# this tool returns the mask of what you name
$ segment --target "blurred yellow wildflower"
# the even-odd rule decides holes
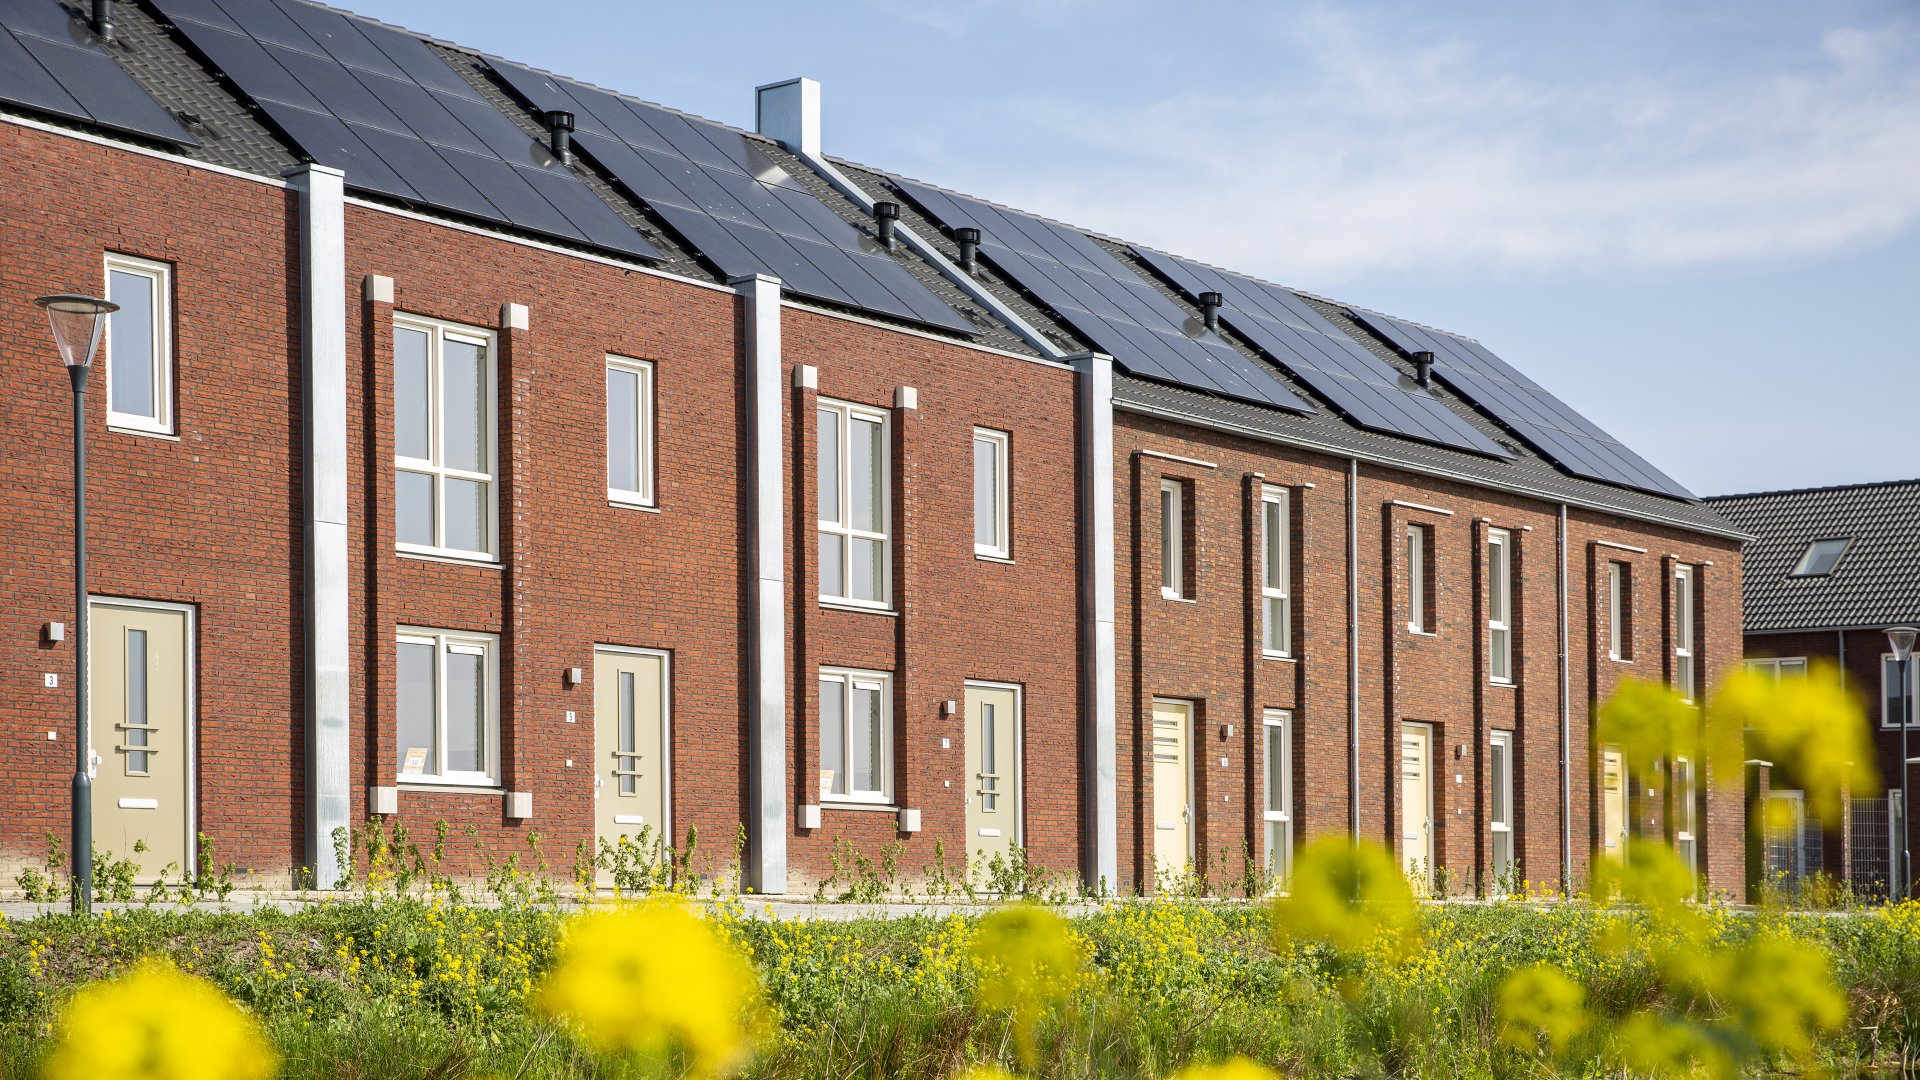
[[[1190,1064],[1171,1076],[1168,1080],[1281,1080],[1278,1073],[1255,1063],[1244,1057],[1237,1056],[1224,1062],[1209,1064]]]
[[[1274,934],[1283,948],[1297,939],[1325,944],[1349,954],[1377,948],[1390,957],[1405,957],[1419,942],[1418,912],[1409,883],[1391,854],[1377,845],[1365,842],[1356,845],[1341,837],[1327,836],[1306,843],[1296,858],[1290,895],[1274,902]]]
[[[1728,951],[1717,996],[1726,1012],[1726,1023],[1735,1026],[1765,1051],[1781,1054],[1802,1065],[1812,1063],[1814,1035],[1839,1029],[1847,1017],[1847,997],[1833,981],[1825,955],[1810,945],[1769,934],[1756,938],[1743,947]]]
[[[1698,880],[1694,870],[1670,846],[1648,838],[1628,846],[1625,857],[1618,862],[1608,859],[1597,860],[1593,874],[1595,900],[1608,902],[1618,899],[1642,907],[1657,918],[1670,921],[1680,916],[1698,892]]]
[[[1498,992],[1497,1008],[1500,1024],[1498,1037],[1501,1043],[1531,1053],[1543,1044],[1554,1058],[1562,1056],[1574,1039],[1586,1031],[1592,1023],[1586,1007],[1586,989],[1549,964],[1536,964],[1515,971],[1504,980]]]
[[[1637,776],[1674,757],[1696,757],[1702,720],[1699,710],[1668,687],[1632,677],[1623,679],[1614,694],[1600,706],[1596,741],[1620,747],[1631,773]]]
[[[1654,1077],[1672,1077],[1700,1075],[1730,1078],[1736,1075],[1737,1067],[1727,1050],[1710,1039],[1702,1029],[1683,1021],[1669,1020],[1654,1013],[1642,1011],[1630,1016],[1616,1026],[1617,1054],[1622,1064],[1636,1074]]]
[[[976,1065],[954,1075],[953,1080],[1018,1080],[1014,1075],[996,1067]]]
[[[1029,1067],[1033,1062],[1032,1028],[1044,1011],[1067,1000],[1082,981],[1085,950],[1062,918],[1032,904],[1020,903],[1001,907],[979,921],[970,947],[978,973],[976,998],[984,1008],[1012,1013],[1016,1053]]]
[[[660,899],[576,917],[565,929],[553,969],[535,992],[532,1004],[538,1012],[570,1024],[586,1042],[606,1054],[663,1057],[677,1050],[686,1056],[691,1076],[721,1075],[745,1063],[751,1045],[746,1021],[760,999],[757,978],[746,960],[714,927],[676,900]]]
[[[1711,702],[1709,727],[1714,775],[1729,787],[1742,781],[1742,761],[1755,757],[1788,766],[1805,794],[1807,814],[1831,821],[1839,818],[1843,787],[1855,797],[1872,796],[1880,790],[1870,734],[1860,705],[1831,665],[1816,662],[1807,676],[1774,677],[1754,671],[1737,671],[1727,678]]]
[[[180,972],[168,961],[150,958],[119,978],[86,986],[75,995],[61,1016],[59,1042],[44,1064],[45,1080],[260,1080],[277,1074],[278,1058],[259,1023],[208,981]]]

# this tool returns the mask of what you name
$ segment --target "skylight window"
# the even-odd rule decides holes
[[[1796,577],[1818,577],[1830,574],[1850,543],[1850,538],[1829,538],[1812,541],[1789,576]]]

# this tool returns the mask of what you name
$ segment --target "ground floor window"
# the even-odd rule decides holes
[[[396,658],[396,745],[398,776],[400,781],[498,785],[498,747],[497,638],[491,635],[442,630],[408,629],[398,634]]]

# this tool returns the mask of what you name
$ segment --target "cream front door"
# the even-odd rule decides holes
[[[109,859],[131,859],[139,865],[138,882],[152,882],[170,871],[175,877],[190,871],[189,814],[192,725],[191,612],[184,607],[93,601],[90,606],[90,650],[89,733],[96,767],[92,787],[94,844]]]
[[[1400,832],[1403,863],[1406,872],[1422,890],[1430,887],[1434,868],[1432,814],[1432,728],[1428,724],[1406,723],[1402,725],[1401,750]]]
[[[1625,858],[1628,818],[1627,813],[1628,780],[1622,752],[1615,749],[1603,749],[1601,755],[1601,839],[1603,856],[1619,862]]]
[[[1006,857],[1020,840],[1022,793],[1018,745],[1020,692],[1013,686],[970,683],[966,686],[964,743],[969,784],[966,799],[966,848],[968,856],[983,865],[997,855]]]
[[[1189,701],[1154,700],[1152,721],[1153,803],[1152,835],[1157,889],[1173,884],[1190,872],[1192,856],[1192,814],[1190,750],[1193,708]]]
[[[595,710],[594,790],[597,839],[616,844],[622,836],[638,842],[645,833],[650,848],[653,842],[672,843],[668,814],[669,781],[667,752],[668,660],[665,653],[602,647],[595,650]]]

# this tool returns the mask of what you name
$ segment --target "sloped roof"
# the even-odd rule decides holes
[[[1711,497],[1704,503],[1756,538],[1747,546],[1743,561],[1745,627],[1748,632],[1880,627],[1920,623],[1920,479]],[[1843,538],[1850,542],[1829,574],[1822,576],[1792,576],[1813,540]]]

